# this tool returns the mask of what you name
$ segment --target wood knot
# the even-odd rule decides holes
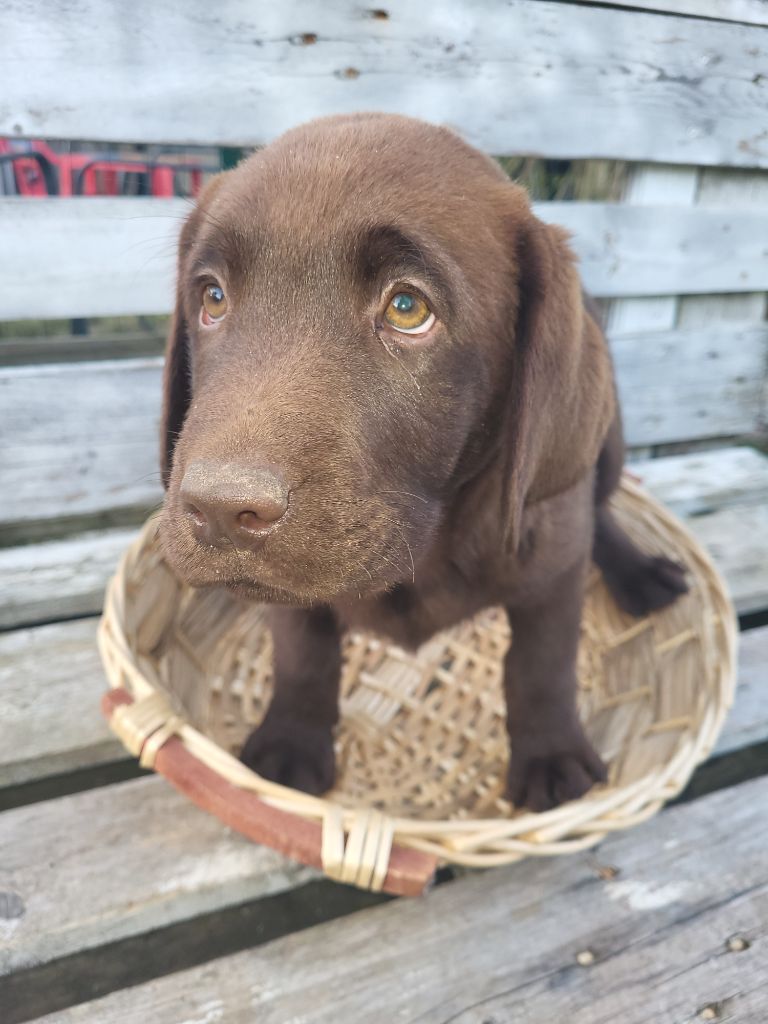
[[[25,904],[21,897],[16,892],[8,891],[0,891],[0,919],[5,920],[9,920],[21,918],[24,914],[26,910]]]

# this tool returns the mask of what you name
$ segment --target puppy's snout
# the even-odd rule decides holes
[[[202,543],[220,547],[233,545],[239,548],[252,548],[258,545],[268,531],[279,523],[287,511],[290,491],[281,474],[271,467],[200,460],[189,465],[183,477],[179,493],[184,511],[190,517],[195,534]]]

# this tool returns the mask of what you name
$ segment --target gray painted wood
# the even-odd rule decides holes
[[[20,630],[0,635],[0,691],[4,711],[0,723],[0,786],[31,781],[75,769],[129,757],[109,730],[99,710],[100,698],[107,685],[96,647],[94,619]],[[768,627],[743,633],[740,644],[737,699],[719,740],[716,754],[768,740]]]
[[[20,783],[71,770],[127,757],[125,750],[109,729],[100,711],[100,698],[108,687],[96,645],[96,621],[92,619],[33,628],[0,634],[0,692],[2,703],[0,722],[0,787]]]
[[[98,613],[102,607],[104,588],[121,555],[138,532],[132,528],[85,532],[69,539],[0,549],[0,628],[6,628],[74,616]]]
[[[712,19],[733,21],[745,24],[768,25],[768,3],[764,0],[592,0],[593,3],[616,7],[635,8],[646,11],[651,10],[667,13]]]
[[[9,198],[0,200],[0,234],[5,239],[0,256],[0,271],[6,281],[0,300],[0,319],[13,320],[166,313],[173,306],[176,240],[182,223],[192,208],[187,200],[175,199],[89,197],[41,199]]]
[[[726,448],[715,451],[633,462],[631,470],[642,478],[651,491],[678,514],[688,517],[689,525],[705,544],[710,545],[742,611],[761,609],[768,604],[768,556],[765,543],[768,502],[766,498],[768,458],[749,448]],[[136,533],[132,530],[112,530],[81,535],[67,540],[0,549],[0,622],[4,627],[79,614],[97,613],[101,609],[103,589],[125,547]]]
[[[764,610],[768,604],[768,504],[760,503],[755,505],[742,505],[713,511],[708,514],[695,516],[687,521],[691,531],[709,552],[718,566],[722,568],[736,608],[741,613]]]
[[[716,207],[570,202],[537,203],[536,212],[542,219],[562,225],[573,232],[575,249],[580,259],[580,268],[587,290],[598,297],[648,296],[765,290],[768,286],[768,253],[762,243],[763,222],[768,220],[768,210],[737,205]]]
[[[123,507],[148,506],[157,502],[161,494],[158,466],[161,358],[0,368],[0,434],[4,439],[0,464],[4,484],[0,505],[0,521],[45,520]]]
[[[0,368],[0,435],[7,439],[0,453],[0,467],[5,485],[0,495],[0,522],[24,524],[111,510],[151,506],[161,500],[158,461],[161,359],[144,359]],[[744,328],[694,329],[625,335],[612,339],[628,444],[638,446],[720,436],[740,436],[757,430],[765,409],[765,362],[768,351],[768,330],[764,325]]]
[[[66,0],[48,3],[43,21],[25,0],[8,0],[0,43],[0,132],[11,135],[169,143],[260,144],[298,122],[317,115],[366,109],[387,109],[443,121],[465,130],[471,140],[491,152],[753,166],[768,164],[768,139],[764,132],[764,28],[628,10],[575,6],[543,0],[513,0],[501,6],[493,0],[446,0],[414,10],[409,0],[389,0],[384,19],[347,0],[332,0],[321,7],[309,0],[292,0],[279,6],[220,2],[214,19],[203,0],[177,5],[141,3],[128,11],[118,0],[82,0],[75,19]],[[72,75],[72,61],[86,52],[89,59]]]
[[[768,504],[768,458],[754,449],[747,447],[730,447],[718,450],[670,456],[633,462],[631,470],[655,496],[681,516],[691,518],[709,514],[718,509]]]
[[[611,338],[626,439],[630,446],[657,444],[719,436],[737,436],[756,432],[764,409],[765,364],[768,353],[768,324],[751,327],[731,327],[688,329],[627,334]]]
[[[314,874],[272,851],[231,833],[216,818],[201,811],[158,778],[144,778],[7,811],[0,818],[0,886],[7,905],[17,908],[10,918],[0,918],[0,975],[190,918],[206,912],[293,887]]]
[[[5,284],[0,297],[0,319],[18,319],[168,313],[172,307],[176,240],[181,225],[191,206],[184,200],[96,197],[79,199],[0,199],[0,231],[4,237],[0,268]],[[752,292],[768,289],[768,251],[761,240],[768,234],[768,208],[731,202],[720,207],[694,208],[672,206],[668,198],[652,205],[573,202],[539,203],[534,208],[541,218],[571,230],[586,288],[597,297],[652,296],[717,292]]]
[[[340,1021],[388,1024],[396,1020],[422,1024],[529,1024],[555,1020],[578,1024],[645,1024],[649,1021],[695,1024],[705,1006],[719,1004],[721,1019],[743,1024],[764,1020],[768,1012],[764,948],[768,938],[768,886],[764,853],[768,840],[768,785],[761,779],[667,811],[638,829],[611,837],[596,851],[561,859],[528,860],[517,865],[464,878],[415,901],[399,901],[103,998],[42,1020],[47,1024],[127,1024],[151,1019],[156,1024],[225,1021],[229,1024],[336,1024]],[[727,951],[732,937],[743,937],[750,947],[741,952]],[[614,877],[599,877],[602,865],[615,869]]]
[[[768,625],[742,633],[739,641],[738,686],[734,703],[713,752],[717,756],[735,751],[756,743],[765,743],[768,739]]]

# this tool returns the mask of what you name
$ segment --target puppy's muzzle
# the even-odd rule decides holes
[[[188,465],[181,484],[179,494],[183,509],[190,521],[194,534],[202,544],[221,548],[233,546],[240,549],[253,549],[260,546],[266,536],[278,527],[288,508],[290,490],[280,473],[271,467],[235,462],[219,462],[215,460],[198,460]]]

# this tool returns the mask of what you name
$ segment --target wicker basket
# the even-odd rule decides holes
[[[609,832],[643,822],[683,788],[694,768],[711,750],[733,695],[736,637],[734,613],[721,580],[709,559],[681,524],[630,480],[625,480],[613,503],[624,527],[643,548],[681,560],[689,569],[690,593],[665,612],[636,621],[617,609],[595,569],[590,580],[579,659],[581,714],[591,741],[609,765],[609,782],[580,799],[543,814],[515,812],[502,796],[507,750],[500,671],[510,636],[504,613],[496,608],[439,635],[413,655],[370,635],[351,635],[345,642],[341,724],[337,736],[338,785],[326,798],[311,797],[260,778],[236,759],[236,751],[266,710],[271,688],[271,643],[261,607],[239,601],[224,591],[196,591],[179,582],[161,556],[152,519],[126,554],[109,587],[99,643],[112,690],[102,702],[114,730],[143,765],[155,767],[190,798],[248,836],[322,869],[331,877],[367,888],[412,894],[422,891],[441,861],[478,866],[501,865],[529,855],[564,854],[591,846]]]

